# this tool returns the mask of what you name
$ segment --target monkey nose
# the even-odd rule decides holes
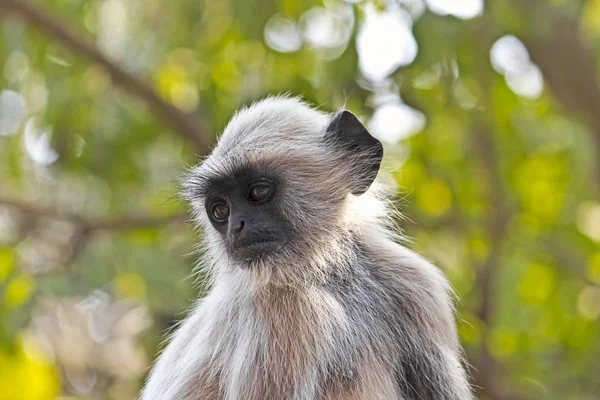
[[[243,229],[245,225],[245,222],[243,218],[232,218],[230,224],[230,231],[234,234],[239,234]]]

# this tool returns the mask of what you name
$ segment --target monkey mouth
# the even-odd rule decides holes
[[[234,245],[232,250],[241,258],[248,261],[267,256],[276,252],[281,249],[283,245],[283,240],[276,238],[265,238],[260,240],[247,241],[239,242]]]

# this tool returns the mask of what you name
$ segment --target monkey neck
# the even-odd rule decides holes
[[[358,274],[364,273],[364,254],[365,248],[361,239],[362,235],[350,229],[332,238],[321,247],[328,249],[312,255],[307,252],[303,257],[293,257],[291,261],[286,261],[272,264],[266,263],[256,268],[246,268],[232,264],[228,269],[220,271],[215,275],[215,286],[219,286],[225,290],[230,290],[236,293],[246,293],[260,295],[264,293],[275,293],[279,290],[295,292],[311,290],[320,287],[324,287],[350,279]]]
[[[332,291],[315,285],[307,285],[295,288],[268,285],[259,290],[247,291],[248,287],[226,287],[222,281],[207,298],[205,305],[208,312],[204,325],[209,333],[207,343],[214,344],[198,347],[207,352],[203,358],[222,380],[221,384],[233,392],[245,394],[243,398],[262,399],[292,399],[297,388],[314,382],[306,379],[327,368],[337,354],[341,342],[351,328],[351,322]]]

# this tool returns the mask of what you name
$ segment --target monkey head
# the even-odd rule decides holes
[[[346,202],[350,198],[363,195],[370,187],[378,172],[383,152],[382,144],[375,139],[352,113],[346,110],[339,111],[332,116],[316,110],[297,99],[284,97],[270,97],[237,112],[227,126],[210,155],[193,168],[183,182],[183,194],[192,204],[196,219],[203,228],[208,257],[221,267],[224,263],[233,269],[257,270],[261,269],[294,271],[324,261],[315,259],[317,246],[343,240]]]

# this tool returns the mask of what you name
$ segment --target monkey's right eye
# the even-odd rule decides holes
[[[229,206],[224,201],[220,201],[212,204],[210,208],[210,213],[212,217],[216,222],[221,223],[225,222],[228,219],[230,212]]]

